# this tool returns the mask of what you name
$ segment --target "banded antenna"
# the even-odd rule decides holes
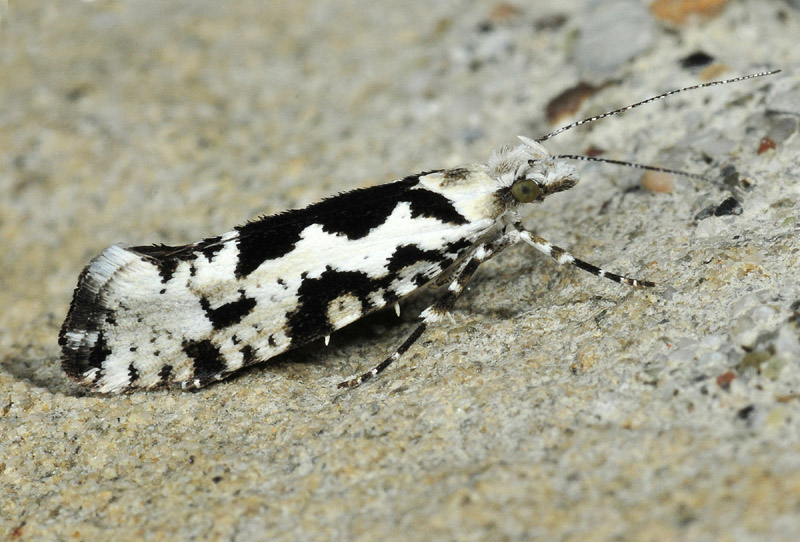
[[[635,103],[615,110],[589,117],[562,127],[544,136],[538,138],[532,141],[540,143],[568,130],[597,120],[623,113],[640,106],[686,91],[733,83],[779,73],[781,69],[776,69],[738,77],[698,84],[670,91]],[[584,155],[566,154],[553,155],[553,159],[564,159],[596,162],[600,162],[640,169],[678,175],[689,178],[699,180],[712,181],[708,176],[683,171],[631,162]],[[528,138],[520,137],[524,142]]]
[[[779,69],[766,71],[739,77],[699,84],[670,91],[615,110],[597,115],[578,121],[571,123],[533,141],[540,143],[568,130],[597,120],[623,113],[640,106],[686,91],[716,86],[748,80],[754,78],[776,74],[782,71]]]

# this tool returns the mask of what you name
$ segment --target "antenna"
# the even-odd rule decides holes
[[[780,69],[776,69],[733,78],[703,83],[682,88],[670,91],[654,97],[608,112],[597,115],[578,121],[571,123],[533,141],[541,143],[561,133],[584,124],[625,112],[637,107],[686,91],[727,84],[764,76],[772,75],[780,72]],[[576,157],[564,155],[563,158],[574,158]],[[596,161],[600,161],[615,162],[608,160],[591,160]],[[581,159],[589,160],[589,156]]]
[[[709,177],[699,174],[655,166],[651,166],[632,162],[583,155],[563,154],[553,156],[554,159],[566,159],[586,161],[607,163],[629,167],[637,169],[653,171],[678,175],[698,180],[709,181],[713,181]]]

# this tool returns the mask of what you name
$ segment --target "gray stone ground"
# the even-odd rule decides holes
[[[793,540],[800,527],[800,355],[798,260],[800,66],[798,10],[789,2],[730,1],[719,15],[668,24],[637,2],[434,2],[142,2],[14,2],[0,14],[2,38],[0,97],[0,538],[23,540],[385,540]],[[746,183],[677,180],[668,194],[643,190],[636,170],[582,164],[582,184],[528,212],[526,224],[592,262],[658,282],[656,289],[634,291],[547,260],[520,246],[484,266],[447,322],[428,333],[406,357],[376,382],[344,394],[334,384],[380,360],[409,332],[431,293],[406,302],[402,319],[379,313],[333,336],[331,347],[313,344],[197,393],[171,391],[95,397],[67,381],[60,369],[56,336],[82,265],[109,243],[191,242],[256,216],[307,204],[321,197],[427,169],[485,160],[492,148],[552,129],[543,112],[550,99],[582,80],[604,86],[584,103],[574,118],[608,110],[678,86],[782,66],[779,76],[687,94],[561,135],[549,148],[577,152],[600,146],[607,157],[675,167],[720,178],[723,167],[732,165]],[[742,214],[694,218],[732,196],[741,203]],[[715,58],[708,67],[683,68],[679,60],[700,49]],[[776,148],[757,153],[765,135]]]

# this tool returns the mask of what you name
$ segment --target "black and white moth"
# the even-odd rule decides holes
[[[447,314],[480,264],[521,240],[561,264],[571,264],[600,277],[631,286],[653,286],[651,282],[620,276],[578,259],[524,228],[518,210],[523,204],[541,202],[549,195],[572,188],[578,181],[577,169],[565,160],[617,161],[574,155],[551,155],[540,143],[566,130],[686,90],[712,86],[773,74],[775,70],[675,90],[623,108],[575,122],[536,140],[521,137],[522,145],[493,152],[487,163],[425,172],[377,186],[346,192],[309,206],[252,221],[221,235],[183,246],[110,246],[93,259],[81,273],[67,317],[59,334],[63,369],[71,378],[97,392],[114,393],[172,385],[191,390],[222,379],[237,370],[330,334],[367,314],[397,302],[427,284],[449,285],[435,302],[420,314],[422,321],[392,355],[364,375],[341,383],[339,387],[353,387],[378,374],[405,353],[427,328]],[[629,163],[624,165],[703,178],[698,175]]]

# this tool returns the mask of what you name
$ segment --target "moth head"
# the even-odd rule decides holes
[[[507,204],[516,205],[541,201],[551,194],[572,188],[578,181],[577,169],[572,165],[553,157],[541,144],[528,138],[521,137],[524,144],[513,149],[503,148],[491,155],[488,165],[490,173],[498,182],[500,195]]]

